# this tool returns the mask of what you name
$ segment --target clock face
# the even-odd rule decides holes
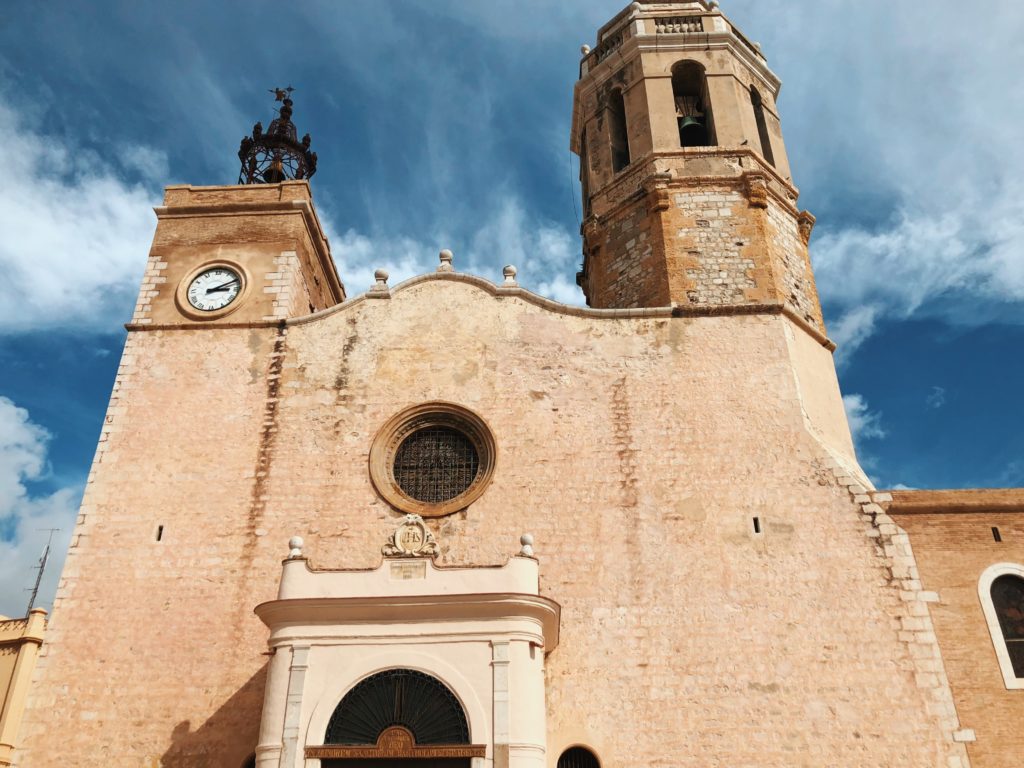
[[[204,271],[193,279],[187,290],[187,297],[190,304],[197,309],[204,311],[212,311],[221,309],[227,306],[239,295],[241,288],[241,278],[239,274],[227,267],[216,267]]]

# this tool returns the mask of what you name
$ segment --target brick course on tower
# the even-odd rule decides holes
[[[499,283],[457,272],[447,251],[436,271],[391,287],[383,270],[369,291],[348,298],[319,225],[306,177],[281,181],[307,146],[291,140],[292,165],[278,161],[261,131],[243,141],[241,186],[168,189],[21,730],[17,767],[342,768],[442,765],[448,768],[645,768],[653,766],[1008,768],[1023,748],[1024,674],[1017,680],[1011,610],[1016,578],[1023,586],[1024,492],[877,492],[857,463],[806,249],[814,217],[798,210],[775,105],[779,84],[762,55],[710,2],[633,3],[606,25],[582,59],[571,134],[584,181],[584,289],[590,308],[566,306],[523,290],[510,266]]]

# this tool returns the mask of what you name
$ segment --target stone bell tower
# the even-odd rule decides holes
[[[596,48],[584,47],[574,99],[571,145],[580,158],[584,214],[583,270],[576,276],[590,306],[598,308],[675,307],[679,313],[712,311],[724,307],[776,305],[796,319],[823,332],[822,316],[807,251],[814,216],[799,210],[775,104],[780,85],[758,45],[749,41],[720,11],[716,0],[681,2],[634,2],[599,30]]]

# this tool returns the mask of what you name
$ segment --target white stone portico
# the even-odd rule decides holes
[[[433,561],[437,550],[433,538],[417,516],[408,515],[385,546],[383,563],[370,570],[324,570],[312,568],[297,537],[290,542],[291,555],[284,561],[278,599],[258,606],[255,612],[270,629],[269,645],[271,652],[256,764],[260,768],[320,768],[321,757],[340,758],[344,751],[325,743],[328,725],[341,700],[362,680],[385,670],[414,670],[435,678],[450,690],[464,710],[474,754],[469,763],[473,768],[498,767],[540,768],[546,765],[544,658],[558,645],[560,606],[539,593],[539,563],[532,555],[532,538],[523,536],[521,552],[498,567],[437,567]],[[385,735],[367,749],[385,748]]]

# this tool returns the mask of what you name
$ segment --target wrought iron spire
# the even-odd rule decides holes
[[[261,122],[255,123],[251,136],[244,136],[237,153],[241,163],[238,184],[278,183],[285,180],[308,179],[314,175],[317,165],[317,154],[310,149],[311,139],[308,133],[298,140],[295,126],[291,119],[293,103],[291,95],[295,88],[289,87],[269,89],[277,102],[281,102],[277,117],[272,120],[268,129],[265,133]]]

